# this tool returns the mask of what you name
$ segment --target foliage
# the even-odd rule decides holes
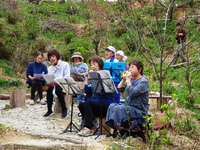
[[[22,82],[19,80],[10,80],[12,81],[1,79],[0,77],[0,87],[3,88],[17,87],[18,87],[22,86]]]
[[[0,135],[3,135],[4,133],[13,132],[13,129],[10,127],[6,127],[5,125],[1,124],[0,125]]]

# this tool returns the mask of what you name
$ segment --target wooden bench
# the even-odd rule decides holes
[[[156,99],[157,103],[157,110],[160,110],[161,105],[160,96],[158,95],[149,95],[149,99]],[[163,94],[162,99],[162,106],[164,104],[168,104],[168,101],[172,99],[172,96],[164,96]]]
[[[38,87],[36,87],[36,88],[35,92],[36,90],[34,101],[37,101],[38,97],[39,99]],[[42,89],[43,92],[48,90],[48,85],[44,85],[43,84]]]
[[[105,122],[106,118],[102,118],[102,133],[105,134],[109,134],[110,133],[111,135],[112,133],[112,128],[108,126]],[[99,125],[101,121],[101,118],[99,118]],[[109,133],[108,133],[108,132],[109,132]]]
[[[38,99],[39,97],[38,88],[37,86],[35,90],[35,94],[34,101],[36,102]],[[48,85],[43,85],[42,87],[43,93],[45,90],[45,93],[48,89]],[[27,88],[31,88],[32,87],[27,84]],[[43,95],[44,97],[44,94]]]

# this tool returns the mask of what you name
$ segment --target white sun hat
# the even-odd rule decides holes
[[[119,50],[115,53],[118,54],[121,56],[123,56],[123,61],[127,60],[127,56],[125,56],[123,51],[121,50]]]

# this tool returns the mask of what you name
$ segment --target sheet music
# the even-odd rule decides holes
[[[96,71],[99,73],[100,77],[102,80],[102,82],[105,93],[118,93],[116,86],[115,86],[113,81],[111,80],[111,76],[109,71],[107,70],[102,70],[100,71]]]
[[[103,93],[101,92],[110,93],[118,93],[118,92],[115,86],[113,81],[109,78],[111,78],[110,73],[110,72],[106,70],[102,70],[100,71],[94,71],[87,73],[89,74],[89,78],[91,83],[93,87],[93,92],[98,93]]]
[[[56,78],[54,79],[56,83],[57,82],[63,89],[64,90],[69,94],[70,94],[74,95],[72,94],[83,95],[84,93],[84,92],[76,83],[72,77],[64,77],[66,78],[60,77],[61,78]]]
[[[70,73],[73,74],[79,74],[76,68],[70,68]]]
[[[54,81],[55,77],[54,74],[43,74],[42,76],[45,80],[47,83],[48,84],[56,82]]]
[[[44,74],[35,74],[33,75],[34,79],[39,80],[44,80],[42,75]]]

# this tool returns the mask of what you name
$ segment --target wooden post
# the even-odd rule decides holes
[[[65,101],[65,103],[68,110],[70,110],[71,104],[73,97],[74,96],[66,94],[64,95]],[[55,99],[54,113],[61,113],[62,111],[62,109],[59,102],[58,98]]]
[[[21,88],[13,88],[15,89],[11,90],[10,97],[10,104],[11,108],[20,107],[24,107],[25,105],[26,91],[25,89]]]

